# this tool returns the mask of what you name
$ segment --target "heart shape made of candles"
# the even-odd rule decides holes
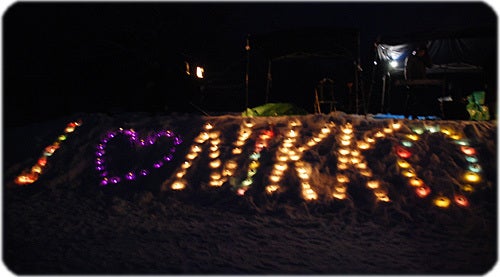
[[[106,150],[108,143],[119,135],[126,136],[131,143],[140,147],[144,147],[153,145],[162,137],[172,138],[173,142],[173,147],[168,147],[168,152],[161,157],[161,159],[154,161],[151,166],[152,169],[160,169],[165,163],[170,162],[173,158],[173,154],[177,149],[174,147],[182,143],[182,139],[171,131],[167,130],[156,132],[144,138],[140,139],[137,134],[133,129],[124,130],[123,128],[120,128],[116,131],[109,131],[100,142],[97,146],[95,164],[101,178],[100,185],[105,186],[109,184],[116,184],[124,180],[131,181],[135,180],[138,176],[147,176],[150,172],[149,168],[145,168],[129,171],[123,175],[112,175],[108,172],[106,157]]]

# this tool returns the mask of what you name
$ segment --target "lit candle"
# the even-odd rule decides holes
[[[367,187],[371,189],[375,189],[380,187],[379,186],[380,182],[377,180],[371,180],[367,182]]]
[[[415,189],[415,193],[416,193],[418,197],[423,198],[424,198],[429,195],[431,191],[430,187],[426,186],[427,185],[423,185],[421,186],[420,186]]]
[[[476,183],[480,181],[481,179],[480,175],[474,172],[469,171],[464,174],[464,179],[469,182]]]
[[[186,187],[185,183],[182,180],[178,180],[173,183],[172,182],[171,189],[176,190],[181,190],[185,188]]]
[[[450,199],[444,196],[442,196],[435,198],[434,201],[433,201],[436,206],[442,208],[448,208],[450,204]]]
[[[415,177],[413,177],[413,178],[409,180],[409,184],[412,186],[417,187],[423,186],[424,184],[423,180],[419,178]]]
[[[467,146],[461,146],[461,148],[460,148],[463,153],[467,155],[471,156],[476,154],[476,150],[474,148]]]
[[[270,194],[273,193],[279,189],[279,186],[275,184],[271,185],[266,186],[266,192]]]
[[[462,207],[466,207],[469,206],[469,202],[467,198],[463,195],[460,195],[458,194],[454,196],[454,200],[456,204]]]

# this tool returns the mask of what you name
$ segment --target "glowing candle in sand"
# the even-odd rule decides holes
[[[439,196],[433,200],[434,205],[441,208],[448,208],[450,204],[450,199],[444,196]]]
[[[469,206],[469,202],[467,198],[463,195],[458,194],[454,196],[454,200],[456,204],[462,207],[466,207]]]
[[[415,189],[415,193],[416,193],[418,197],[423,198],[427,197],[431,192],[431,191],[430,187],[426,186],[427,185],[423,185],[416,188]]]

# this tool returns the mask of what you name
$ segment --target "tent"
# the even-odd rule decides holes
[[[397,97],[397,91],[404,82],[404,61],[418,45],[426,44],[428,51],[434,65],[426,70],[430,85],[436,84],[441,87],[436,88],[436,100],[448,96],[456,102],[464,101],[469,94],[477,90],[490,90],[496,87],[496,51],[497,47],[496,36],[496,27],[483,27],[481,28],[459,29],[445,29],[428,32],[412,33],[399,36],[380,36],[375,44],[374,75],[373,85],[377,85],[380,92],[380,111],[384,112],[391,107],[390,101]],[[491,92],[489,100],[494,101],[495,94]],[[392,103],[392,107],[397,107],[398,103]],[[371,91],[376,89],[372,87]]]
[[[247,40],[248,63],[252,68],[247,67],[247,80],[249,74],[253,74],[253,80],[261,85],[255,94],[261,93],[259,89],[265,92],[265,96],[260,98],[262,102],[292,102],[306,109],[311,111],[314,103],[314,88],[318,81],[327,77],[336,80],[344,79],[345,83],[349,82],[354,83],[353,88],[355,94],[359,91],[357,66],[359,62],[359,31],[354,29],[318,28],[301,28],[303,29],[284,30],[252,36]],[[257,73],[254,69],[259,67],[263,70]],[[247,81],[247,100],[249,91]],[[339,80],[338,84],[343,84]]]

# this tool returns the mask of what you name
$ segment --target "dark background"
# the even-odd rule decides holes
[[[40,2],[21,2],[12,5],[3,14],[3,81],[3,109],[5,126],[15,126],[80,112],[104,112],[111,113],[129,111],[168,112],[241,112],[246,106],[244,80],[247,57],[244,49],[247,35],[253,36],[286,29],[326,27],[331,28],[354,28],[360,31],[360,63],[368,75],[373,53],[373,43],[379,35],[399,35],[445,28],[497,26],[495,11],[485,3],[479,2],[405,2],[357,3],[335,2],[265,2],[255,3],[237,2],[203,3],[181,2],[121,2],[116,3]],[[295,88],[289,97],[308,89],[316,82],[313,69],[321,73],[321,66],[305,66],[298,61],[291,64],[276,64],[272,89],[286,86]],[[255,53],[251,53],[251,65],[249,106],[264,104],[266,62]],[[184,62],[188,59],[192,65],[203,64],[208,76],[200,81],[183,73]],[[334,64],[323,61],[325,70],[338,69]],[[286,96],[269,100],[288,101]],[[192,100],[198,108],[187,103]]]

